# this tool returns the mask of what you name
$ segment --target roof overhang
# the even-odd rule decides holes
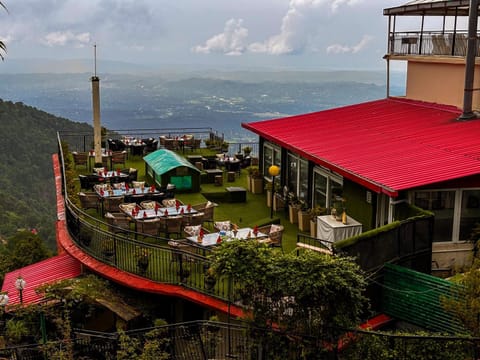
[[[261,137],[361,185],[374,192],[387,194],[392,197],[397,197],[400,191],[423,187],[447,181],[460,179],[480,174],[480,145],[477,134],[480,133],[480,120],[458,121],[461,111],[456,107],[397,98],[389,98],[319,112],[242,124],[244,128],[257,134]]]
[[[431,16],[468,16],[469,12],[469,8],[470,0],[437,0],[439,1],[431,0],[415,0],[406,3],[400,6],[384,9],[383,14],[387,16],[393,15],[398,16],[424,16],[422,15]]]

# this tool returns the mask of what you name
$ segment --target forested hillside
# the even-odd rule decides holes
[[[1,130],[0,151],[2,159],[0,166],[0,238],[4,238],[12,235],[19,229],[37,229],[41,238],[45,240],[49,248],[54,248],[55,240],[55,214],[56,208],[54,183],[52,163],[52,154],[57,152],[56,133],[63,130],[78,131],[87,131],[92,128],[87,123],[76,123],[66,119],[57,117],[21,103],[15,103],[0,100],[0,120]]]

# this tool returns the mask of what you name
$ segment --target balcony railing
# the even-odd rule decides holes
[[[139,275],[145,278],[159,283],[179,285],[229,302],[238,300],[239,296],[236,292],[240,287],[224,277],[217,278],[214,284],[205,280],[205,274],[211,265],[201,249],[192,246],[190,252],[172,248],[166,245],[169,239],[156,237],[156,242],[164,245],[150,244],[136,239],[143,238],[143,234],[130,231],[120,234],[113,232],[111,226],[87,214],[70,201],[66,188],[64,158],[61,145],[60,136],[58,136],[59,150],[59,155],[61,163],[63,190],[65,198],[65,216],[69,233],[76,245],[89,255],[98,260],[111,266],[132,274]],[[139,265],[135,254],[148,254],[148,264],[146,268]]]
[[[458,56],[462,57],[466,56],[468,36],[466,32],[441,32],[435,31],[425,32],[427,31],[420,32],[411,31],[407,32],[395,32],[390,34],[389,41],[389,54],[398,56],[418,55],[431,56],[435,55],[440,56]],[[477,38],[476,45],[476,56],[480,56],[479,46],[480,42]]]

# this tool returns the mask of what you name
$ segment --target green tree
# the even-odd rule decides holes
[[[230,278],[237,285],[243,303],[251,309],[251,317],[256,327],[276,328],[282,332],[309,335],[317,339],[329,339],[334,345],[338,336],[344,333],[344,329],[357,326],[368,303],[363,293],[366,285],[362,272],[352,258],[327,255],[309,251],[302,252],[298,257],[295,253],[285,254],[253,241],[236,241],[223,243],[212,254],[212,268],[219,274]],[[299,341],[298,346],[302,352],[302,356],[319,356],[318,344]]]

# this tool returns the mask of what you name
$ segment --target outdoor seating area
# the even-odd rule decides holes
[[[269,221],[266,215],[268,211],[262,199],[265,214],[260,222],[244,223],[241,214],[230,209],[237,203],[246,204],[251,196],[245,185],[247,172],[241,165],[245,158],[239,154],[232,156],[226,155],[222,158],[210,151],[196,149],[187,155],[183,154],[184,149],[179,146],[175,152],[185,159],[189,164],[201,163],[200,169],[195,169],[201,173],[200,192],[184,193],[171,184],[161,187],[146,176],[144,160],[134,156],[130,157],[132,146],[145,145],[145,139],[130,138],[120,141],[110,140],[109,144],[119,145],[124,150],[117,150],[105,153],[112,159],[118,154],[121,164],[113,160],[109,166],[94,168],[91,174],[88,166],[77,169],[79,181],[79,199],[82,203],[81,208],[105,223],[106,229],[115,234],[120,234],[143,241],[148,238],[159,239],[152,241],[164,244],[173,239],[180,242],[183,247],[194,247],[193,252],[204,254],[212,248],[213,237],[217,241],[219,237],[224,241],[252,239],[281,247],[281,236],[283,229],[280,233],[280,242],[275,237],[275,233],[266,228],[257,229],[257,225],[263,224]],[[226,219],[238,229],[233,234],[231,226],[225,234],[223,230],[215,229],[214,224],[220,219]],[[192,237],[198,238],[198,234],[191,234],[191,228],[202,229],[202,236],[207,235],[205,244],[198,244]],[[220,202],[208,200],[208,191],[217,194],[225,193],[223,197],[219,198]],[[214,183],[219,179],[231,186],[220,187]],[[122,169],[115,170],[116,165],[120,165]],[[161,141],[158,147],[162,148]]]

